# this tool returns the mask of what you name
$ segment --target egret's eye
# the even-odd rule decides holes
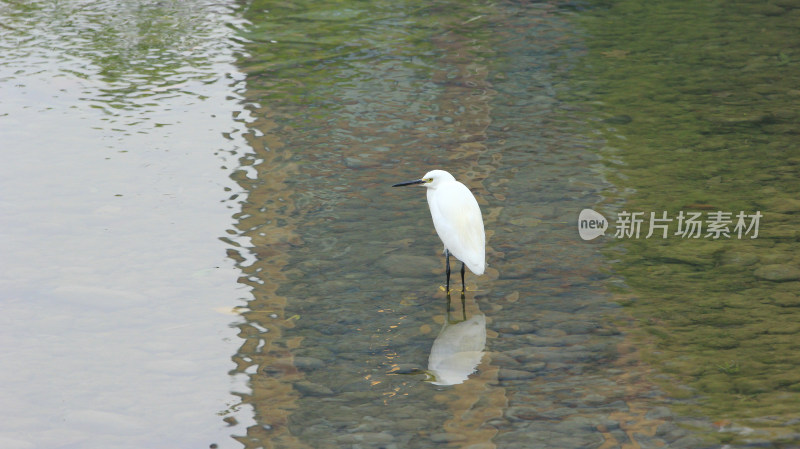
[[[429,183],[433,181],[433,178],[427,178],[423,180],[427,183]]]

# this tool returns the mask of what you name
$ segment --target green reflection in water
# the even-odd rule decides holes
[[[674,234],[666,239],[626,239],[619,242],[616,268],[624,276],[635,299],[627,302],[648,337],[648,357],[653,364],[691,386],[691,391],[664,386],[675,396],[700,399],[684,406],[690,414],[699,412],[720,419],[763,418],[745,422],[752,427],[775,427],[774,434],[800,430],[800,424],[783,425],[797,416],[800,399],[800,353],[796,350],[800,331],[800,257],[797,252],[800,235],[800,153],[797,144],[797,124],[800,117],[800,51],[796,37],[800,14],[797,2],[651,2],[596,2],[597,8],[579,17],[591,35],[590,52],[583,69],[589,82],[577,88],[576,94],[592,101],[601,118],[598,127],[608,143],[604,151],[611,178],[619,186],[632,189],[624,206],[628,211],[667,212],[675,218],[679,211],[763,213],[758,239],[682,239]],[[733,433],[722,432],[720,438],[731,441]]]
[[[80,100],[108,114],[110,124],[117,124],[116,131],[125,130],[130,133],[131,125],[150,120],[158,127],[176,122],[174,115],[164,114],[158,108],[161,103],[186,94],[199,101],[208,97],[194,92],[202,90],[202,84],[212,84],[222,77],[217,64],[228,64],[230,51],[229,26],[237,26],[236,19],[231,19],[232,7],[223,3],[207,1],[186,2],[173,0],[154,2],[121,2],[104,0],[88,5],[78,1],[37,1],[16,3],[2,11],[12,19],[14,24],[0,28],[0,48],[7,59],[32,75],[57,67],[57,82],[65,91],[81,93]],[[132,110],[144,113],[146,117],[133,115]]]

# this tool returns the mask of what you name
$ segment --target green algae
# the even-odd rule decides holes
[[[800,9],[798,2],[696,2],[674,1],[645,2],[625,1],[599,1],[575,18],[588,33],[589,52],[579,73],[574,100],[589,104],[596,115],[596,128],[606,141],[607,176],[626,194],[608,198],[624,210],[662,213],[725,211],[762,214],[758,238],[684,239],[673,234],[665,238],[616,239],[610,252],[617,261],[614,267],[631,289],[625,293],[636,299],[623,302],[639,322],[645,359],[690,387],[694,393],[665,384],[666,391],[677,398],[693,399],[680,406],[686,413],[706,415],[716,419],[746,420],[748,426],[770,428],[774,435],[800,430],[797,405],[800,401],[800,283],[793,278],[800,261],[798,242],[800,238],[800,151],[796,145],[800,115],[800,47],[796,38]],[[778,416],[778,430],[754,418]]]

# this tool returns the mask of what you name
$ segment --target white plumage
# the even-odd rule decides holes
[[[476,199],[465,185],[459,182],[448,172],[441,170],[433,170],[425,175],[422,179],[432,179],[426,183],[427,191],[427,198],[434,226],[446,250],[467,266],[475,275],[482,275],[485,270],[485,232],[481,212]]]
[[[393,186],[401,186],[417,184],[424,185],[427,189],[427,198],[434,226],[438,235],[443,243],[447,262],[447,285],[449,294],[449,254],[453,255],[477,275],[483,274],[485,270],[485,234],[481,211],[476,199],[465,185],[459,182],[448,172],[441,170],[432,170],[424,175],[421,179],[396,184]],[[462,294],[464,290],[463,278],[464,269],[462,264]]]

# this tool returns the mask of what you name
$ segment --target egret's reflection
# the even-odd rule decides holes
[[[449,310],[444,324],[433,344],[428,361],[427,380],[435,385],[453,385],[462,383],[473,373],[483,357],[486,340],[486,328],[485,315],[481,314],[475,315],[468,320],[450,321]]]

